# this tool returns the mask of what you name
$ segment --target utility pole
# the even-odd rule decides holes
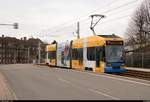
[[[91,29],[94,35],[96,35],[94,28],[102,18],[105,18],[105,16],[103,15],[96,14],[94,15],[89,16],[92,18],[91,23],[90,29]],[[98,21],[95,23],[94,22],[94,17],[99,17]]]
[[[38,64],[40,64],[41,55],[41,51],[40,50],[41,50],[40,46],[41,44],[39,40],[39,49],[38,47],[39,52],[38,59]]]
[[[80,39],[80,22],[77,22],[77,32],[76,30],[77,35],[77,39]]]
[[[30,63],[30,47],[28,47],[28,63]]]

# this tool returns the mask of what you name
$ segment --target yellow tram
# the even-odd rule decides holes
[[[104,73],[102,72],[110,73],[119,72],[123,72],[128,71],[125,69],[125,65],[123,57],[123,40],[122,38],[118,36],[113,34],[114,35],[102,35],[92,36],[84,38],[74,40],[61,43],[58,43],[50,45],[47,46],[47,63],[51,66],[56,66],[68,68],[72,68],[82,70],[90,70],[95,72],[99,72]]]

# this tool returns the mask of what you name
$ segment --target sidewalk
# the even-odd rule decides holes
[[[7,85],[7,80],[5,78],[0,71],[0,100],[16,100],[16,97],[13,92],[10,88],[8,84]]]
[[[150,68],[142,68],[130,67],[125,68],[127,69],[140,71],[150,72]]]

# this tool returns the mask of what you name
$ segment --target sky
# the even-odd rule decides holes
[[[106,18],[101,19],[97,26],[96,24],[95,30],[97,35],[104,34],[115,34],[125,38],[125,31],[132,16],[137,7],[139,7],[142,1],[143,0],[0,0],[0,24],[12,24],[16,22],[19,24],[19,29],[15,29],[14,30],[12,26],[0,26],[0,35],[15,37],[19,38],[24,37],[31,38],[31,37],[35,38],[39,38],[44,41],[50,43],[54,40],[59,41],[63,41],[77,38],[76,35],[77,24],[76,24],[79,20],[80,24],[80,37],[92,36],[93,34],[91,30],[90,31],[90,26],[91,20],[90,15],[95,14],[101,14],[106,16]],[[97,18],[95,18],[94,22],[96,22]]]

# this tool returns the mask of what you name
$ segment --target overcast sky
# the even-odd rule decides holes
[[[80,36],[83,37],[87,36],[91,36],[92,34],[91,30],[89,29],[91,20],[89,16],[92,14],[102,14],[106,16],[106,18],[102,19],[99,23],[95,28],[96,33],[99,34],[110,34],[114,33],[119,36],[124,37],[125,35],[125,30],[128,24],[130,17],[133,13],[135,9],[139,6],[142,0],[0,0],[0,23],[3,24],[12,24],[16,22],[19,23],[19,29],[15,29],[14,30],[12,26],[0,26],[0,35],[4,34],[6,36],[14,36],[18,38],[25,37],[23,36],[36,38],[39,37],[41,39],[50,43],[51,41],[55,39],[55,40],[64,41],[62,40],[72,39],[76,37],[76,32],[73,37],[73,32],[77,31],[76,30],[76,22],[80,20]]]

